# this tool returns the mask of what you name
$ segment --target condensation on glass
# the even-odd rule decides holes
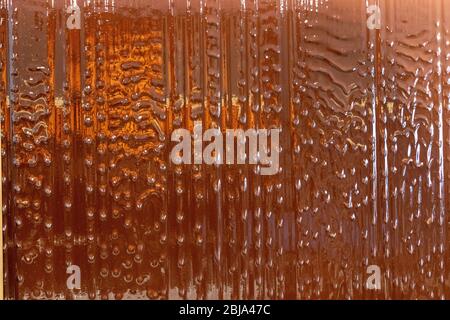
[[[445,0],[318,0],[140,1],[88,0],[82,1],[0,0],[0,76],[3,236],[5,297],[24,299],[62,298],[71,299],[140,298],[161,299],[309,299],[450,298],[450,155],[450,2]],[[202,121],[204,128],[237,129],[281,127],[280,168],[276,175],[262,176],[254,165],[176,165],[170,162],[171,134],[177,128],[192,129],[195,121]],[[381,28],[368,28],[368,6],[380,8]],[[379,286],[368,286],[372,276],[380,275]]]

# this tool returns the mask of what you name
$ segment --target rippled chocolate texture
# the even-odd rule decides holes
[[[0,0],[0,76],[4,292],[6,299],[114,299],[133,298],[156,299],[431,299],[450,298],[450,0],[317,0],[141,1],[87,0],[82,1]],[[192,131],[196,121],[201,121],[204,128],[239,129],[281,127],[279,169],[275,175],[261,175],[259,164],[177,164],[170,161],[171,133],[180,127]],[[380,26],[370,28],[371,4],[379,8]]]

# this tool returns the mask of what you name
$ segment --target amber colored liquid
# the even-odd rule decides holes
[[[55,298],[76,299],[138,298],[161,299],[310,299],[449,298],[449,202],[450,64],[449,60],[450,4],[444,0],[372,1],[381,7],[381,30],[368,30],[366,4],[361,0],[322,1],[78,1],[82,16],[80,30],[67,28],[69,1],[0,1],[0,56],[5,294],[6,298],[31,299]],[[260,176],[255,165],[175,165],[170,161],[171,133],[178,128],[193,129],[194,121],[202,121],[204,128],[239,129],[282,127],[279,174]],[[367,289],[367,268],[373,264],[381,269],[381,289]],[[67,288],[67,267],[77,265],[81,272],[80,288]]]

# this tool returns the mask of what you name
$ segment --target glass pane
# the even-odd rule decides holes
[[[306,0],[177,0],[157,1],[133,0],[0,0],[0,75],[4,296],[17,299],[382,299],[449,298],[448,211],[450,207],[450,49],[450,2],[443,0],[312,1]]]

